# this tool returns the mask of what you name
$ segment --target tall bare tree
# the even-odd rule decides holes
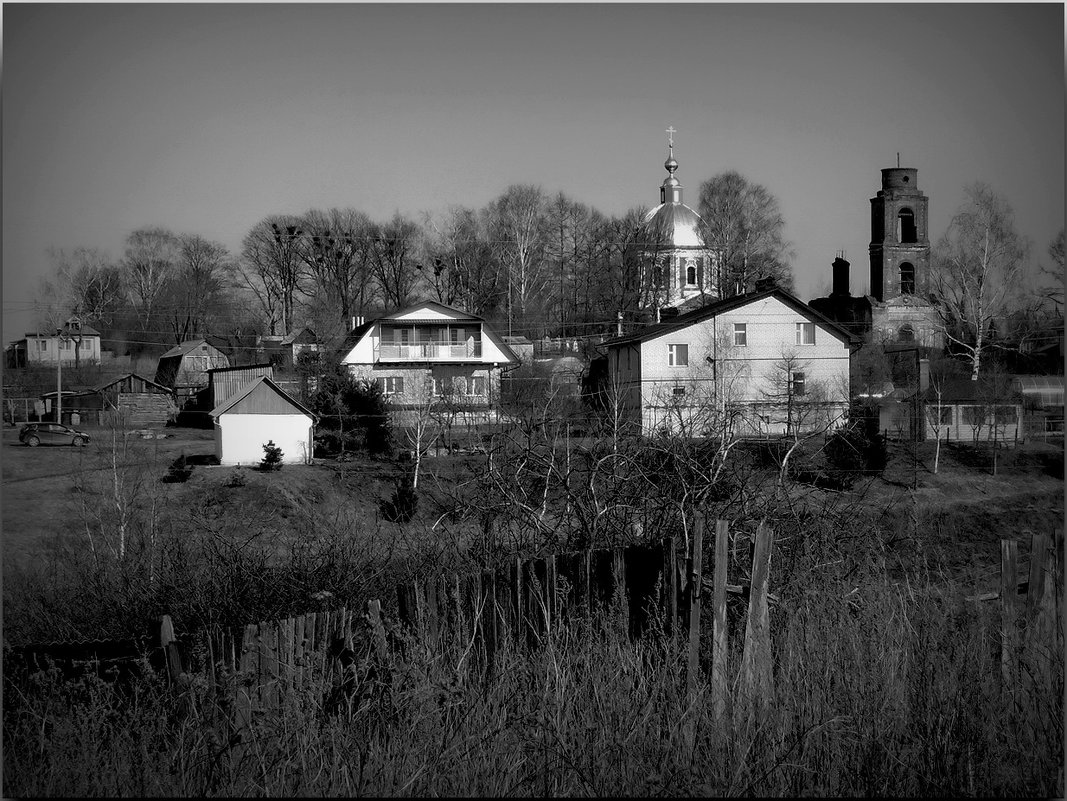
[[[175,271],[165,290],[167,318],[175,344],[194,338],[206,336],[209,332],[210,318],[218,313],[220,304],[224,302],[223,291],[225,276],[232,271],[233,258],[227,248],[219,243],[209,241],[196,234],[187,234],[180,237],[180,255]]]
[[[352,209],[334,209],[328,211],[312,210],[303,215],[301,222],[302,234],[297,238],[299,255],[311,276],[313,291],[325,294],[335,305],[341,319],[348,321],[352,313],[363,315],[366,305],[373,299],[371,283],[374,267],[376,227],[365,213]]]
[[[1040,273],[1046,284],[1040,295],[1045,299],[1052,302],[1055,312],[1062,316],[1064,301],[1064,276],[1065,257],[1064,230],[1062,227],[1055,239],[1049,244],[1047,252],[1052,265],[1042,265]]]
[[[484,212],[493,244],[508,281],[507,304],[509,333],[514,316],[527,323],[531,312],[540,311],[538,301],[542,299],[550,278],[545,252],[548,237],[546,218],[547,201],[542,188],[532,185],[511,185],[501,195],[489,203]]]
[[[299,218],[289,215],[273,215],[258,222],[243,239],[240,260],[234,264],[234,282],[251,290],[258,301],[266,317],[269,333],[276,335],[279,324],[284,334],[293,326],[294,305],[304,273],[305,265],[299,254],[300,238],[303,234]]]
[[[59,249],[49,249],[48,255],[54,266],[54,275],[41,281],[38,301],[41,313],[39,322],[50,330],[60,326],[73,314],[86,324],[110,325],[123,304],[121,271],[108,255],[96,249],[79,247],[69,252]]]
[[[440,220],[426,216],[424,226],[426,237],[424,244],[424,261],[420,266],[424,278],[429,285],[433,296],[440,302],[457,306],[471,313],[483,316],[490,314],[499,308],[503,299],[503,280],[492,248],[475,211],[465,207],[450,207]]]
[[[1015,230],[1014,213],[1008,202],[983,183],[976,183],[964,189],[968,199],[953,218],[946,233],[938,243],[932,255],[932,289],[947,339],[963,351],[971,365],[971,380],[978,380],[984,352],[988,349],[988,336],[995,319],[1004,317],[1011,306],[1017,280],[1027,255],[1027,245]]]
[[[180,243],[178,237],[163,227],[147,227],[135,231],[128,235],[121,267],[124,285],[134,301],[139,322],[143,332],[151,331],[159,296],[173,274],[180,255]]]
[[[763,185],[751,183],[736,171],[726,171],[704,181],[700,188],[698,210],[703,220],[705,243],[721,252],[720,273],[717,277],[721,297],[729,297],[753,290],[757,278],[773,277],[781,287],[791,291],[793,279],[789,262],[793,255],[784,236],[785,221],[776,197]]]
[[[419,277],[416,266],[421,230],[418,224],[397,212],[389,222],[377,226],[372,253],[372,270],[386,304],[401,308],[409,304],[413,298]]]

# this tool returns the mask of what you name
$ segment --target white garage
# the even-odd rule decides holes
[[[216,455],[222,465],[258,465],[264,457],[263,446],[270,440],[283,451],[283,464],[309,464],[312,458],[315,415],[283,390],[270,377],[260,376],[212,410],[215,437]]]

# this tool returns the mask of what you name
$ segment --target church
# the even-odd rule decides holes
[[[810,306],[856,335],[887,343],[913,343],[921,348],[940,349],[945,345],[937,312],[930,300],[930,263],[931,249],[928,231],[928,199],[917,186],[917,168],[898,167],[881,169],[882,187],[871,200],[870,295],[851,296],[849,275],[850,263],[840,256],[833,262],[832,292],[829,296],[810,300]]]
[[[683,202],[683,187],[676,175],[679,166],[673,155],[673,134],[676,130],[667,128],[669,152],[664,165],[668,175],[660,187],[660,203],[645,214],[643,221],[643,241],[638,258],[642,265],[640,294],[642,307],[658,318],[687,312],[718,300],[719,294],[716,279],[719,267],[718,252],[706,246],[701,232],[702,221],[698,213]]]

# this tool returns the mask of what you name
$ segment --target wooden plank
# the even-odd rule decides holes
[[[163,650],[167,668],[168,678],[172,685],[176,684],[182,673],[182,667],[172,620],[169,615],[162,615],[159,622],[159,644]]]
[[[278,642],[279,638],[278,627],[278,621],[267,621],[259,623],[260,633],[260,645],[258,665],[258,679],[260,700],[265,709],[273,710],[277,708],[279,695],[278,691],[279,669]]]
[[[384,664],[388,656],[386,634],[381,614],[381,603],[375,599],[367,602],[367,619],[370,627],[372,648],[378,661]]]
[[[251,723],[254,708],[258,706],[258,687],[259,627],[253,623],[244,627],[240,650],[240,666],[235,707],[235,726],[241,731],[247,730]]]
[[[761,524],[757,531],[752,566],[752,581],[742,661],[742,686],[749,724],[758,724],[764,713],[774,702],[773,665],[770,647],[770,635],[767,593],[771,555],[773,544],[773,535],[769,526]]]
[[[1027,623],[1033,620],[1036,614],[1043,595],[1046,576],[1044,568],[1046,552],[1049,546],[1049,539],[1047,535],[1039,534],[1033,534],[1031,538],[1029,568],[1029,577],[1025,613]]]
[[[1018,611],[1018,597],[1015,591],[1017,566],[1017,541],[1013,539],[1001,539],[1001,589],[1000,593],[1001,605],[1001,674],[1005,691],[1014,690],[1017,663]],[[1031,558],[1031,566],[1037,561]]]
[[[292,685],[295,692],[302,692],[304,684],[305,635],[306,615],[300,615],[293,619],[293,658]]]
[[[726,610],[726,590],[728,578],[729,538],[729,529],[727,521],[719,519],[716,523],[716,535],[714,556],[712,666],[711,681],[711,692],[714,718],[718,721],[724,720],[728,704],[728,624]]]
[[[545,631],[547,636],[551,636],[558,621],[559,613],[558,585],[556,567],[556,561],[554,557],[550,556],[543,560],[544,568],[544,575],[543,592],[545,619]]]
[[[690,608],[689,649],[687,675],[687,690],[691,696],[696,693],[699,667],[701,601],[701,594],[698,589],[690,594]],[[702,546],[704,523],[704,513],[698,511],[695,515],[693,541],[693,546],[690,568],[690,586],[697,588],[701,587],[702,563]]]
[[[677,556],[677,540],[672,537],[663,540],[662,582],[663,624],[664,630],[670,637],[673,645],[677,643],[678,625],[678,587],[676,562]]]
[[[491,675],[495,667],[496,652],[498,648],[501,624],[496,599],[496,585],[494,571],[483,571],[481,582],[481,595],[480,600],[484,622],[483,627],[486,658],[486,667]]]

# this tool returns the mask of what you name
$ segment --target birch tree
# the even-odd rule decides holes
[[[147,227],[135,231],[128,235],[121,267],[123,282],[134,302],[142,331],[149,332],[157,310],[160,295],[173,274],[180,255],[180,243],[178,237],[163,227]]]
[[[974,183],[965,190],[968,199],[953,218],[946,233],[938,243],[932,255],[932,289],[946,338],[965,354],[971,366],[971,380],[978,380],[983,355],[989,346],[988,336],[995,319],[1004,316],[1011,307],[1016,285],[1027,255],[1027,245],[1015,230],[1014,213],[1009,203],[984,183]]]

